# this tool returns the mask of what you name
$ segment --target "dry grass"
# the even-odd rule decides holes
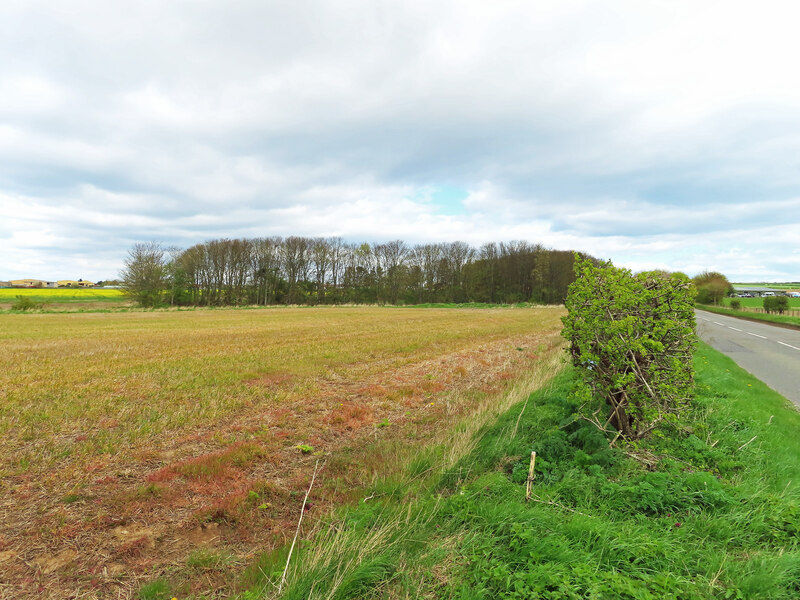
[[[307,486],[315,459],[322,454],[328,464],[311,503],[311,517],[332,504],[353,499],[364,484],[398,470],[418,445],[453,435],[452,423],[465,422],[451,442],[453,461],[469,442],[471,430],[500,407],[494,403],[515,385],[532,386],[560,345],[560,309],[453,310],[449,309],[300,308],[146,313],[0,315],[0,337],[5,351],[0,357],[0,577],[16,597],[64,597],[75,591],[97,598],[111,588],[124,597],[144,574],[184,562],[192,552],[221,547],[244,561],[256,551],[282,542],[296,523],[299,497]],[[231,583],[223,576],[205,578],[206,585],[223,586]],[[51,596],[36,591],[42,586]]]
[[[366,534],[361,530],[338,527],[336,522],[319,522],[317,528],[309,532],[309,537],[313,536],[313,542],[306,547],[306,554],[302,563],[289,564],[287,579],[290,583],[305,582],[316,573],[326,573],[324,591],[310,589],[307,599],[329,600],[336,597],[344,580],[351,577],[378,553],[391,553],[393,546],[402,544],[411,532],[418,532],[422,520],[429,521],[437,517],[437,508],[412,509],[413,503],[409,503],[405,512],[389,514],[372,526]],[[446,420],[454,426],[434,429],[426,440],[445,450],[431,462],[427,470],[440,474],[450,469],[461,459],[473,450],[479,429],[495,420],[513,405],[549,381],[566,363],[564,353],[547,352],[542,359],[534,363],[501,394],[482,397],[477,401],[463,390],[450,390],[444,397]],[[418,581],[433,591],[446,582],[448,577],[448,560],[418,572],[419,564],[403,574]],[[384,465],[405,465],[416,449],[406,446],[396,448],[395,456],[381,456],[382,467],[379,476],[399,475]],[[392,598],[407,597],[392,589],[391,581],[381,597]],[[265,598],[280,597],[279,593],[268,585],[264,592]],[[415,475],[404,472],[404,484],[411,484]],[[414,597],[436,597],[425,592]],[[445,540],[444,547],[451,543]]]

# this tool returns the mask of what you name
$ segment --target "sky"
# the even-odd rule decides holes
[[[800,4],[794,1],[682,0],[549,1],[219,0],[66,1],[4,0],[0,5],[0,280],[21,278],[98,280],[117,277],[132,244],[149,240],[184,248],[209,239],[270,236],[338,236],[356,242],[401,239],[410,244],[461,240],[477,246],[490,241],[525,240],[552,248],[580,250],[635,270],[721,271],[733,281],[800,281],[800,35]]]

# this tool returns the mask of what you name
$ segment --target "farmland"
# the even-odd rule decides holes
[[[800,289],[800,283],[796,282],[766,283],[741,283],[737,282],[732,285],[753,288],[778,289],[789,290]]]
[[[741,306],[745,308],[763,308],[764,297],[760,297],[758,298],[727,298],[723,299],[724,305],[729,307],[732,300],[738,301]],[[800,310],[800,298],[787,298],[789,307],[792,310]]]
[[[561,309],[395,309],[371,308],[310,308],[0,315],[0,334],[5,352],[0,356],[0,472],[0,581],[9,582],[16,597],[63,597],[75,591],[91,597],[133,593],[143,581],[166,573],[200,587],[191,593],[236,587],[235,568],[198,578],[191,567],[210,551],[230,566],[246,566],[257,552],[284,543],[293,532],[303,495],[317,459],[324,464],[308,519],[324,515],[328,507],[356,500],[362,487],[393,476],[424,447],[443,443],[455,453],[457,430],[466,438],[515,386],[520,395],[559,368]]]

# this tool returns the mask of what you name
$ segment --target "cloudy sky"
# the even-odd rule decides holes
[[[796,1],[681,0],[527,1],[239,0],[64,0],[4,0],[0,5],[0,280],[19,277],[104,279],[117,276],[128,249],[136,242],[154,240],[183,247],[212,238],[277,235],[340,236],[353,241],[498,241],[523,239],[557,249],[579,249],[637,270],[656,267],[685,271],[720,270],[736,281],[800,281],[800,9]]]

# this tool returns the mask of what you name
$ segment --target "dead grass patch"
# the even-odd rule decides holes
[[[283,372],[276,372],[274,373],[269,373],[245,380],[245,383],[250,386],[260,387],[270,390],[284,390],[291,387],[295,380],[294,374]]]

